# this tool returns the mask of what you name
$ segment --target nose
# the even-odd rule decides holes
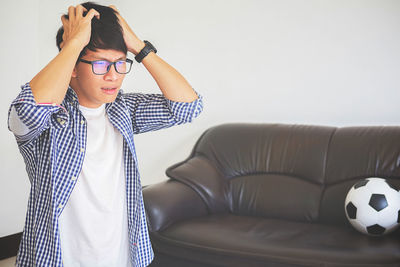
[[[109,71],[105,74],[104,75],[104,79],[107,81],[114,81],[118,78],[120,74],[116,72],[115,65],[114,63],[112,66],[111,64]]]

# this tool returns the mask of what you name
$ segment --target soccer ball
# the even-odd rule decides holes
[[[394,231],[400,224],[400,192],[391,185],[384,179],[379,178],[367,178],[356,183],[349,191],[345,200],[345,213],[352,226],[362,233],[377,236],[383,235]]]

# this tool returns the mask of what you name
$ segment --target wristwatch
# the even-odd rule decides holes
[[[141,63],[144,58],[152,51],[155,53],[157,53],[157,52],[156,48],[149,42],[150,41],[144,40],[145,46],[135,57],[135,60],[139,63]]]

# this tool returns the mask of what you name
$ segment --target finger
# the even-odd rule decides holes
[[[81,5],[77,5],[75,9],[76,15],[76,16],[81,18],[82,16],[83,18],[83,12],[86,11],[87,11],[87,9]]]
[[[67,20],[66,15],[62,15],[61,17],[61,21],[64,27],[68,22],[68,18]]]
[[[68,9],[68,13],[69,19],[73,21],[75,18],[75,8],[74,6],[70,6]]]
[[[69,26],[69,19],[65,16],[67,15],[63,15],[62,17],[61,15],[61,21],[63,26],[64,32],[64,34],[67,30],[68,32]]]
[[[97,19],[100,19],[100,13],[94,9],[90,9],[86,16],[87,18],[91,20],[91,18],[92,20],[95,15]]]
[[[109,5],[110,9],[111,8],[118,13],[119,13],[119,12],[115,5]]]
[[[108,6],[116,12],[116,15],[121,22],[122,18],[117,8],[115,7],[117,6],[112,5]]]
[[[68,20],[65,16],[64,14],[62,17],[61,15],[61,21],[63,26],[64,32],[66,31],[68,23]]]

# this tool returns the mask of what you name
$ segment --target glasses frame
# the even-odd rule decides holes
[[[121,74],[125,74],[129,73],[132,67],[133,60],[127,58],[123,60],[114,61],[116,62],[111,62],[107,60],[100,60],[90,61],[82,59],[79,59],[79,61],[84,63],[89,64],[92,66],[92,70],[93,74],[98,75],[103,75],[107,74],[110,70],[112,65],[114,65],[114,68],[117,73]],[[110,63],[107,68],[107,71],[104,73],[100,74],[95,72],[94,69],[94,63],[97,62],[103,62],[105,61],[109,63]],[[124,62],[130,63],[129,68],[126,72],[122,73],[118,71],[115,64],[122,61],[126,61]]]

